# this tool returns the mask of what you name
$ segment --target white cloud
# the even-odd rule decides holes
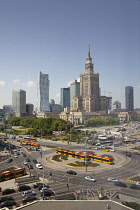
[[[13,80],[13,83],[19,83],[20,81],[20,79],[17,79]]]
[[[26,86],[30,87],[34,87],[36,84],[35,85],[34,81],[31,81],[31,80],[27,82],[26,85]]]
[[[5,81],[0,81],[0,86],[4,86],[5,85]]]

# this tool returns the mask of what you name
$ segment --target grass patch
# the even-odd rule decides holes
[[[140,176],[137,176],[132,178],[131,177],[130,181],[140,181]]]
[[[77,167],[85,167],[85,162],[75,161],[77,162],[67,164],[68,166]],[[101,164],[95,163],[93,163],[89,161],[88,163],[87,161],[87,167],[96,167],[100,165]]]
[[[52,158],[53,161],[59,162],[63,161],[59,158],[61,158],[61,155],[54,155]]]
[[[10,171],[16,169],[16,167],[10,167],[2,170],[0,170],[0,173],[7,171]]]

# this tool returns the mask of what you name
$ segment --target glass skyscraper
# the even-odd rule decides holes
[[[37,89],[37,112],[48,112],[50,111],[49,100],[49,83],[50,83],[48,74],[44,74],[40,71],[39,75],[38,73]]]
[[[63,109],[67,107],[68,108],[70,108],[70,87],[66,88],[61,88],[60,93],[60,105],[61,105]]]
[[[133,91],[133,87],[131,86],[126,86],[125,89],[125,101],[126,111],[133,111],[134,107],[134,100]]]
[[[74,109],[74,100],[73,102],[74,98],[74,97],[79,96],[80,96],[80,82],[76,82],[78,81],[76,80],[70,84],[70,108],[73,109]]]
[[[16,117],[21,117],[26,116],[26,91],[19,89],[21,90],[19,90],[14,91],[13,89],[12,96],[12,104],[13,110],[15,114]]]

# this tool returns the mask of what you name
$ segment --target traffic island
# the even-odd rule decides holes
[[[74,167],[86,167],[84,166],[91,167],[96,167],[101,165],[97,163],[93,163],[88,161],[87,163],[78,161],[73,162],[75,163],[71,163],[67,164],[67,166]]]

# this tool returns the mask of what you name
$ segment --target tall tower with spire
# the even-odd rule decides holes
[[[105,96],[103,97],[100,96],[99,79],[99,75],[98,73],[94,73],[94,64],[92,63],[92,59],[90,55],[90,45],[88,45],[88,57],[86,58],[85,71],[84,73],[80,74],[80,96],[74,98],[74,105],[73,103],[74,108],[82,112],[91,112],[102,111],[106,111],[106,98]]]

